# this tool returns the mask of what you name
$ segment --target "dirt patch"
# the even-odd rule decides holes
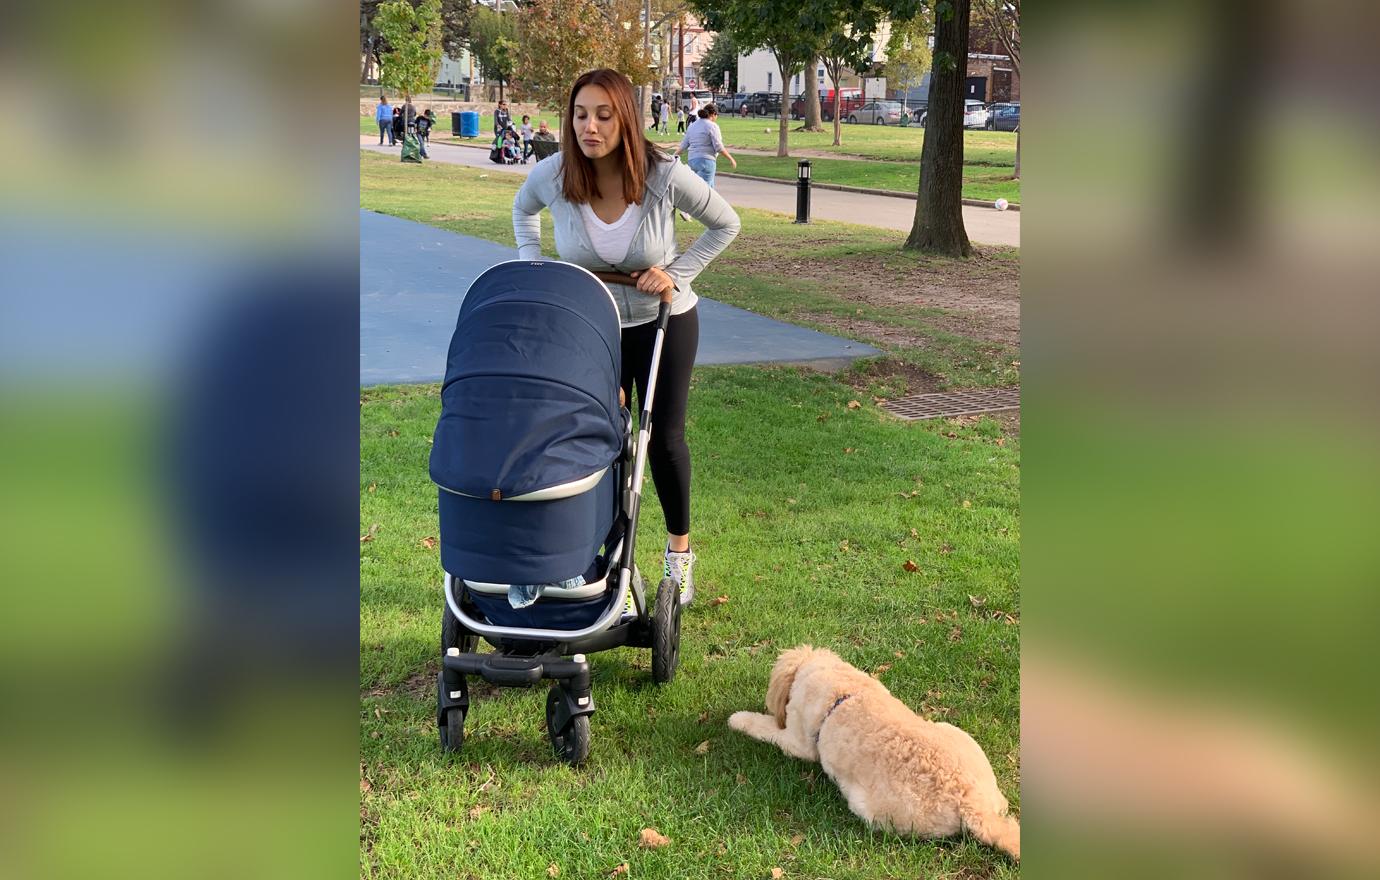
[[[820,326],[834,333],[863,339],[879,347],[895,346],[914,347],[923,347],[924,339],[908,328],[849,316],[805,312],[798,314],[798,318]]]
[[[846,300],[879,309],[939,309],[943,314],[926,314],[921,320],[939,329],[973,339],[1018,347],[1020,338],[1019,261],[1001,249],[978,247],[970,260],[922,257],[895,251],[855,254],[803,261],[760,254],[753,259],[753,272],[791,278],[815,285]],[[850,323],[881,343],[920,346],[922,336],[904,327],[859,320],[833,318],[831,325],[843,329]],[[811,320],[828,323],[825,319],[811,316]]]

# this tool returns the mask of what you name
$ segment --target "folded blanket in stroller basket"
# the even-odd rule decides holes
[[[450,347],[430,461],[431,478],[438,484],[442,567],[457,578],[493,584],[554,584],[587,575],[620,511],[618,465],[623,449],[624,415],[618,401],[620,330],[616,306],[604,285],[584,269],[560,262],[512,261],[493,267],[476,279],[465,296]],[[529,616],[536,627],[544,601],[512,613]]]

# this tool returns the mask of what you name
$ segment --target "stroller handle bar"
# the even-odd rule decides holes
[[[638,279],[628,274],[616,272],[610,272],[594,271],[593,274],[602,281],[609,283],[616,283],[635,287],[638,283]],[[670,303],[674,291],[674,287],[660,295],[660,298],[663,302]]]

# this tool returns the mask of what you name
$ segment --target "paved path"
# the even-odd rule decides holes
[[[870,195],[815,188],[811,195],[811,217],[909,231],[914,220],[915,202],[908,198]],[[795,216],[795,186],[726,177],[716,179],[716,190],[734,206],[761,209]],[[1020,213],[964,205],[963,212],[965,226],[970,239],[977,243],[1012,246],[1020,246]],[[428,148],[433,161],[470,166],[498,173],[528,174],[534,165],[499,165],[488,161],[488,151],[472,147],[433,142]],[[398,148],[378,147],[376,136],[361,135],[361,149],[398,156]]]
[[[447,351],[463,296],[474,278],[492,264],[517,258],[513,248],[402,219],[360,210],[360,385],[431,382],[442,380]],[[697,365],[774,362],[825,362],[839,366],[851,359],[880,353],[870,346],[771,319],[701,297],[699,302],[701,337]]]

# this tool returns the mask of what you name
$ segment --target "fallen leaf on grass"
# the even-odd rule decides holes
[[[428,536],[421,539],[420,544],[424,548],[429,550],[433,549],[437,546],[437,542],[435,538],[430,536]]]
[[[846,454],[850,454],[855,453],[856,449],[852,447],[845,447],[843,451]]]
[[[962,508],[968,509],[972,507],[972,502],[967,499],[962,500]]]
[[[554,878],[558,876],[560,872],[559,866],[555,863],[550,863],[547,868],[547,873],[549,877]]]
[[[894,658],[901,659],[905,657],[905,652],[897,650],[899,651],[894,651]]]
[[[743,785],[747,783],[747,778],[743,773],[738,773],[735,777],[735,781],[737,785]]]
[[[779,867],[772,867],[770,874],[772,880],[780,880],[784,875],[784,871]]]
[[[958,642],[961,638],[962,633],[960,627],[954,626],[951,630],[948,637],[951,642]]]
[[[627,862],[621,864],[611,871],[609,876],[614,877],[627,874],[629,869]]]
[[[861,407],[861,403],[856,399],[848,401],[847,406],[848,409],[857,409]]]
[[[371,483],[366,490],[370,493],[376,493],[377,483]]]
[[[995,445],[999,447],[1004,447],[1006,444],[1006,438],[1000,437],[995,440]]]
[[[905,571],[914,573],[918,571],[918,565],[912,560],[907,559],[902,566]]]
[[[940,552],[946,555],[952,553],[954,548],[951,544],[946,542],[941,545]]]
[[[891,664],[885,663],[877,666],[870,675],[874,678],[881,678],[879,677],[891,668]]]
[[[909,531],[910,537],[917,540],[920,536],[917,529],[911,528]]]
[[[710,607],[721,605],[726,603],[729,601],[729,597],[725,595],[721,595],[709,601]]]
[[[706,740],[697,745],[694,750],[696,754],[704,755],[710,750],[710,741]]]
[[[640,833],[639,846],[646,848],[658,848],[666,846],[670,844],[671,840],[663,835],[653,828],[643,828]]]
[[[380,523],[373,523],[370,527],[367,533],[360,537],[360,544],[372,541],[376,533],[380,527]]]
[[[483,814],[490,809],[486,806],[474,806],[468,810],[469,819],[472,821],[478,820]]]
[[[698,723],[702,724],[707,722],[709,718],[709,713],[706,709],[706,711],[700,713],[698,717]]]
[[[389,437],[399,437],[399,432],[395,429],[391,429],[387,432]]]
[[[804,835],[798,833],[791,838],[790,843],[791,847],[798,847],[804,840]]]
[[[980,597],[969,594],[968,597],[970,604],[974,609],[981,608],[986,602],[986,597]]]

